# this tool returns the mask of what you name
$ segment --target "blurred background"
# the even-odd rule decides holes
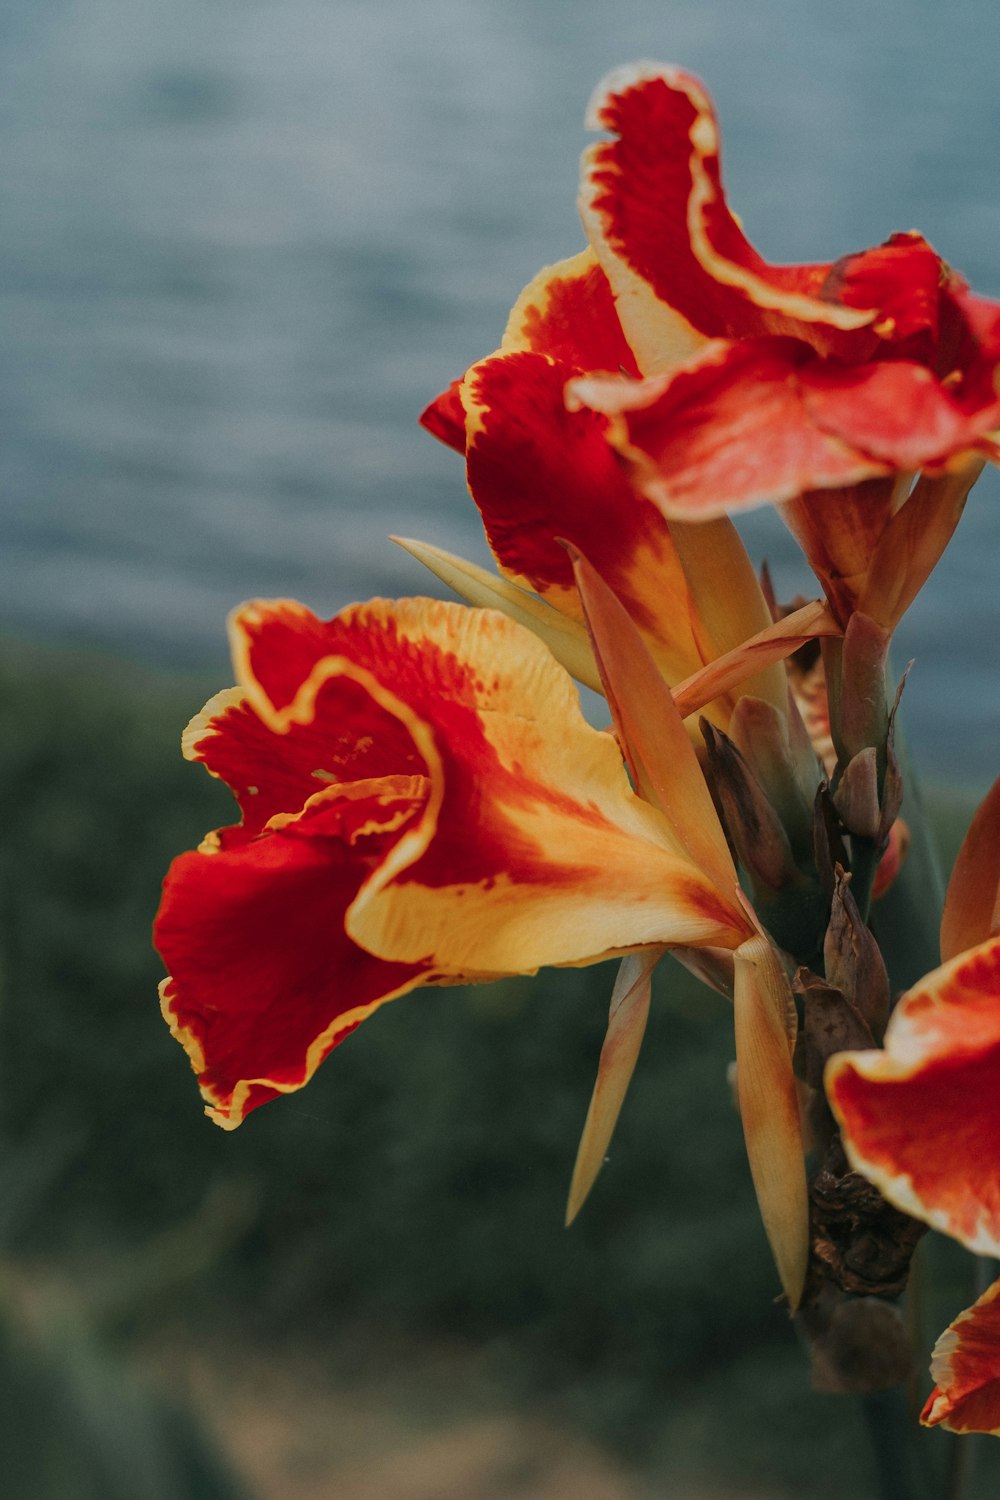
[[[612,977],[606,969],[411,997],[363,1027],[303,1094],[268,1106],[232,1137],[205,1123],[187,1063],[159,1020],[148,928],[168,859],[232,816],[226,792],[178,756],[180,728],[228,680],[223,618],[243,597],[292,594],[326,615],[356,597],[429,591],[426,575],[384,539],[393,530],[485,557],[458,459],[416,428],[417,413],[450,378],[496,346],[511,302],[540,265],[582,248],[574,203],[584,104],[605,70],[642,55],[682,63],[707,79],[723,120],[729,197],[761,251],[774,260],[828,259],[916,226],[985,294],[1000,295],[995,59],[984,1],[888,0],[615,0],[11,0],[0,19],[2,411],[0,847],[0,1453],[16,1500],[227,1500],[624,1500],[866,1496],[874,1491],[860,1411],[812,1393],[776,1293],[724,1082],[731,1044],[724,1005],[667,974],[609,1165],[579,1224],[564,1233],[561,1209],[598,1054]],[[905,696],[910,744],[927,780],[946,857],[961,834],[961,815],[995,775],[997,475],[983,478],[949,552],[900,632],[898,660],[917,659]],[[786,597],[809,585],[791,544],[769,514],[746,527]],[[927,1327],[939,1329],[968,1298],[962,1261],[940,1246]]]

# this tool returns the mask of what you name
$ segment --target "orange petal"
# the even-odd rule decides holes
[[[796,539],[842,623],[846,624],[866,587],[871,561],[895,509],[902,501],[912,481],[909,474],[871,478],[856,484],[828,489],[809,490],[779,505],[781,517]]]
[[[947,890],[941,927],[941,951],[943,959],[948,960],[983,942],[1000,931],[1000,778],[998,778],[975,813],[956,860]]]
[[[758,578],[739,533],[727,516],[691,523],[675,520],[670,523],[670,532],[691,593],[693,627],[703,662],[710,663],[743,645],[747,639],[772,626],[773,620]],[[761,654],[756,671],[742,679],[740,691],[773,703],[783,714],[787,708],[787,683],[784,668],[775,660],[767,661]]]
[[[729,849],[695,752],[669,690],[624,607],[584,555],[572,552],[574,570],[605,691],[638,788],[663,812],[681,847],[727,899],[736,889],[736,875]]]
[[[734,1004],[738,1096],[750,1167],[764,1224],[786,1296],[793,1311],[798,1306],[804,1285],[809,1252],[808,1199],[797,1091],[792,1065],[795,1009],[788,980],[767,937],[755,936],[736,949]]]
[[[812,639],[841,633],[827,606],[819,601],[813,601],[762,630],[673,688],[672,693],[682,718],[696,712],[712,699],[745,682],[763,667],[783,660]]]
[[[892,1015],[885,1035],[885,1049],[841,1054],[832,1058],[826,1069],[826,1089],[853,1166],[871,1180],[892,1204],[956,1238],[978,1254],[1000,1254],[1000,1180],[995,1159],[1000,1135],[1000,938],[993,938],[936,969],[900,1001]]]
[[[894,629],[924,584],[943,553],[960,519],[969,493],[986,462],[981,456],[972,456],[959,464],[954,472],[922,476],[907,500],[888,520],[872,551],[856,607],[890,630]]]
[[[956,1433],[985,1433],[1000,1436],[1000,1281],[996,1281],[969,1309],[959,1315],[937,1341],[932,1355],[931,1372],[936,1385],[923,1410],[920,1421],[927,1426],[940,1425]]]
[[[644,374],[661,371],[691,356],[707,337],[792,333],[824,350],[850,348],[848,333],[874,321],[875,313],[847,308],[824,296],[830,265],[771,266],[749,244],[726,204],[720,177],[718,127],[709,96],[699,80],[677,68],[642,61],[616,69],[600,83],[588,110],[587,125],[616,137],[590,147],[584,155],[580,207],[584,225],[617,297],[620,320]],[[865,330],[863,347],[872,347],[875,338]]]
[[[812,488],[848,485],[888,470],[885,462],[856,450],[819,426],[805,402],[800,369],[811,356],[806,346],[778,340],[755,340],[733,343],[719,340],[706,345],[698,357],[670,375],[633,382],[608,377],[575,379],[567,387],[567,402],[609,417],[608,438],[629,466],[632,481],[672,519],[705,520],[768,503],[779,503]]]
[[[603,1164],[637,1060],[645,1030],[650,1006],[652,973],[661,955],[656,950],[623,957],[611,998],[608,1028],[600,1055],[597,1077],[578,1149],[569,1194],[566,1216],[566,1226],[572,1223],[586,1199]]]
[[[635,382],[611,377],[573,379],[567,390],[567,403],[602,413],[611,420],[607,436],[630,466],[634,483],[672,518],[703,519],[768,503],[782,503],[813,489],[843,488],[873,477],[943,464],[964,450],[988,446],[988,433],[1000,414],[994,406],[965,412],[927,368],[902,360],[849,367],[817,358],[806,345],[788,340],[759,338],[740,342],[715,341],[675,373]]]

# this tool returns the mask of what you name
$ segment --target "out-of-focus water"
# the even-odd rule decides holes
[[[484,556],[458,459],[416,429],[417,412],[450,377],[495,346],[514,295],[540,265],[582,247],[574,201],[584,102],[604,70],[639,55],[680,62],[707,78],[723,116],[729,193],[756,244],[773,259],[825,259],[878,241],[895,228],[919,227],[985,293],[1000,295],[1000,215],[995,60],[998,23],[987,1],[856,0],[274,0],[9,0],[0,19],[0,134],[3,480],[0,520],[0,623],[23,632],[110,645],[161,660],[226,667],[222,617],[242,597],[292,592],[326,613],[357,596],[425,590],[421,571],[384,539],[394,529]],[[912,741],[932,773],[983,783],[997,771],[998,485],[993,474],[980,488],[950,553],[903,629],[899,656],[918,658],[907,696]],[[770,515],[751,524],[753,547],[771,554],[783,593],[807,585],[793,548]]]

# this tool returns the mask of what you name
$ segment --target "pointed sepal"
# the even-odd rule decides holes
[[[476,564],[426,542],[395,536],[390,538],[468,603],[476,607],[495,608],[530,630],[545,644],[559,663],[578,681],[596,691],[601,692],[601,682],[585,628],[528,591]]]
[[[738,1096],[749,1162],[764,1225],[787,1300],[793,1311],[801,1301],[809,1255],[809,1216],[802,1133],[792,1061],[795,1039],[795,1008],[790,986],[775,949],[764,935],[756,935],[736,949],[734,1002]]]
[[[638,791],[663,812],[680,845],[726,899],[736,891],[736,874],[726,840],[692,745],[670,691],[628,612],[587,559],[575,549],[569,550],[606,696]]]
[[[636,1063],[646,1027],[650,1005],[652,974],[663,950],[648,950],[627,955],[622,959],[610,1002],[608,1029],[602,1047],[595,1084],[579,1145],[570,1187],[565,1220],[567,1227],[573,1222],[586,1200],[603,1164]]]

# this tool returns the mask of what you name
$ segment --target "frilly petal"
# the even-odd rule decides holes
[[[997,1169],[997,1143],[1000,1138],[1000,939],[994,938],[944,964],[903,997],[894,1011],[885,1035],[885,1050],[838,1054],[827,1065],[826,1089],[853,1166],[871,1180],[891,1203],[985,1255],[1000,1255],[1000,1173]]]

